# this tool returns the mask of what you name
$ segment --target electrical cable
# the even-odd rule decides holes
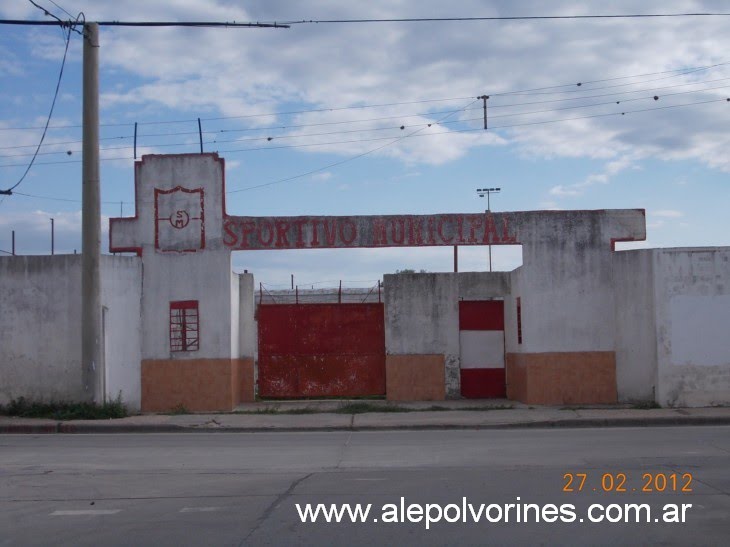
[[[596,115],[561,119],[510,125],[495,127],[492,129],[503,129],[508,128],[542,124],[555,123],[601,117],[614,116],[658,110],[713,103],[716,102],[730,102],[730,98],[726,98],[681,105],[674,105],[616,113]],[[225,192],[228,194],[241,192],[260,188],[282,183],[301,178],[344,163],[350,159],[337,163],[333,164],[298,175],[281,179],[236,190]],[[480,131],[484,129],[478,128],[428,134],[418,136],[429,136],[438,134],[455,133],[462,133]],[[379,150],[391,144],[386,142],[386,144],[371,151],[364,153],[367,154]]]
[[[394,130],[403,130],[407,127],[410,129],[416,127],[430,127],[434,125],[442,125],[480,121],[483,117],[471,118],[438,122],[421,123],[408,125],[377,127],[326,132],[280,135],[273,137],[251,137],[232,139],[218,139],[203,141],[204,145],[231,143],[239,142],[274,141],[285,139],[297,139],[312,137]],[[580,109],[646,100],[658,100],[657,96],[627,98],[620,101],[611,101],[538,110],[491,115],[490,119],[517,117],[559,111]],[[669,97],[726,89],[730,86],[719,86],[716,87],[665,94],[660,95],[662,99]],[[178,146],[198,146],[200,141],[191,141],[189,142],[159,143],[145,144],[145,146],[153,148],[164,148]],[[132,150],[132,146],[112,146],[99,149],[100,151],[121,150]],[[51,155],[68,154],[72,151],[56,151],[52,152],[42,152],[37,155]],[[2,155],[0,158],[22,157],[30,155],[29,153]],[[357,139],[337,142],[352,143],[371,139]],[[476,109],[470,108],[451,112],[468,111]],[[275,147],[262,147],[261,149],[271,149]],[[307,143],[295,146],[307,146]],[[309,146],[317,146],[316,142]],[[81,152],[77,150],[73,152]]]
[[[701,17],[730,16],[728,12],[688,12],[684,13],[624,14],[584,15],[525,16],[499,16],[477,17],[448,17],[426,18],[391,18],[357,19],[309,20],[294,20],[282,22],[287,25],[367,23],[420,22],[460,22],[493,21],[540,20],[575,20],[598,19],[670,18],[683,17]]]
[[[26,169],[18,181],[8,189],[0,191],[3,196],[11,195],[13,190],[19,186],[23,182],[33,165],[43,143],[52,117],[59,91],[65,66],[73,26],[69,25],[66,37],[63,57],[50,109],[41,137],[34,154]],[[37,5],[31,0],[31,4]]]
[[[719,102],[730,102],[730,97],[690,103],[611,113],[591,115],[571,118],[563,118],[555,120],[546,120],[535,122],[521,123],[490,127],[490,129],[503,129],[533,125],[537,125],[569,121],[621,115],[692,106],[708,104]],[[237,149],[218,150],[219,153],[251,152],[256,151],[314,147],[377,141],[393,139],[393,136],[364,139],[356,139],[344,141],[336,141],[320,143],[301,144],[266,147],[257,147]],[[484,131],[483,128],[469,129],[462,129],[432,133],[425,135],[414,135],[424,129],[396,138],[393,143],[414,136],[419,137],[479,131]],[[57,161],[37,163],[37,165],[55,165],[81,163],[81,160],[71,160],[69,161]],[[124,161],[132,158],[124,156],[117,157],[101,158],[101,161]],[[368,152],[359,155],[351,159],[356,159],[385,147],[387,144]],[[17,167],[25,164],[0,164],[0,168],[5,167]],[[318,172],[331,166],[326,166],[308,173],[303,176]],[[431,122],[431,125],[446,125],[444,121]],[[473,118],[465,121],[481,121],[483,118]],[[345,160],[331,165],[335,166],[350,160]],[[198,145],[197,141],[189,145]]]
[[[250,118],[291,115],[296,114],[363,109],[405,105],[468,100],[474,97],[452,97],[450,98],[431,99],[375,104],[368,104],[353,106],[283,111],[272,113],[255,114],[236,116],[201,118],[201,121],[217,121]],[[536,92],[567,87],[580,87],[590,84],[664,74],[674,74],[666,78],[677,77],[730,64],[730,61],[709,65],[664,71],[624,76],[567,84],[512,91],[489,93],[489,97],[529,94],[541,94]],[[164,120],[145,122],[139,122],[138,125],[157,125],[190,123],[197,122],[197,119]],[[134,122],[127,123],[110,123],[100,124],[100,127],[134,127]],[[0,131],[27,130],[42,129],[42,127],[27,127],[0,127]],[[50,126],[50,130],[80,128],[79,123],[66,125]],[[611,88],[619,86],[605,86],[605,87],[558,92],[563,93],[582,91],[588,92]],[[242,131],[257,130],[257,128],[249,128],[245,129],[234,129],[225,131]],[[643,82],[634,82],[626,85],[639,85],[660,79]],[[352,123],[350,122],[328,122],[332,123]]]
[[[373,153],[393,144],[401,141],[406,138],[413,136],[424,130],[420,129],[377,147],[356,155],[301,174],[289,177],[279,180],[261,184],[243,189],[230,191],[226,193],[234,193],[251,189],[265,187],[293,180],[314,174],[339,165],[353,161]],[[464,109],[477,102],[477,98],[465,106]],[[454,114],[450,114],[438,121],[442,122]]]
[[[257,141],[271,141],[279,139],[297,138],[384,130],[391,129],[403,129],[407,126],[402,123],[397,126],[389,127],[378,127],[316,133],[306,133],[298,135],[283,135],[229,139],[217,139],[204,141],[203,144],[217,144],[234,142]],[[730,78],[719,79],[654,88],[597,95],[568,99],[556,99],[499,105],[492,105],[491,109],[530,105],[536,105],[630,94],[647,91],[656,91],[730,80]],[[410,117],[419,117],[430,115],[475,110],[481,110],[481,106],[464,110],[435,112],[402,116],[393,116],[369,119],[294,125],[290,126],[276,126],[268,128],[277,130],[291,128],[299,128],[380,120],[403,119]],[[519,116],[537,113],[594,107],[635,101],[640,100],[654,99],[655,96],[622,99],[618,101],[612,101],[554,108],[550,109],[492,115],[492,118],[511,116]],[[157,133],[138,135],[139,140],[145,137],[162,137],[192,135],[199,135],[198,130],[189,132]],[[661,94],[661,98],[685,94],[699,93],[727,88],[727,85],[672,93]],[[160,147],[183,146],[199,144],[199,140],[194,143],[190,142],[172,143],[147,143],[147,147]],[[63,144],[80,144],[82,140],[45,143],[44,147]],[[223,130],[214,131],[203,131],[203,135],[215,135],[225,132],[238,132],[247,130]],[[132,146],[111,146],[99,150],[119,150],[132,149]],[[36,145],[18,145],[9,147],[0,147],[0,150],[6,150],[24,148]],[[57,151],[53,152],[42,152],[37,155],[45,155],[68,154],[72,151]],[[31,155],[30,153],[1,155],[0,158],[21,157]],[[108,140],[131,139],[131,136],[108,137],[100,140]],[[428,124],[409,124],[408,127],[417,127]],[[457,119],[446,123],[458,123]]]

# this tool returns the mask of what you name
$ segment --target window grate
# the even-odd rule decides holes
[[[197,299],[189,301],[180,301],[170,302],[170,350],[174,352],[187,351],[199,351],[199,308]]]

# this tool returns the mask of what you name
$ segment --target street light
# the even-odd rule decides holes
[[[499,193],[501,190],[501,188],[485,188],[481,189],[477,189],[477,194],[481,197],[487,196],[488,204],[487,212],[491,211],[490,204],[490,194],[493,193]]]
[[[486,194],[488,203],[487,211],[485,212],[489,213],[491,212],[490,201],[490,193],[499,193],[502,189],[498,187],[496,188],[484,188],[476,190],[478,195],[483,198]],[[488,245],[489,251],[489,271],[492,272],[492,262],[491,241]]]

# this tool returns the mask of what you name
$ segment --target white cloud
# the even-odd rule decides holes
[[[650,216],[664,218],[674,219],[679,218],[684,216],[683,212],[675,210],[658,210],[654,211],[649,211]]]
[[[721,18],[669,19],[539,22],[386,24],[376,25],[296,25],[289,29],[103,29],[101,51],[105,69],[133,76],[126,84],[102,92],[104,108],[131,107],[154,113],[154,105],[200,115],[245,116],[268,114],[239,120],[246,127],[266,126],[281,120],[272,114],[296,103],[321,108],[422,100],[440,97],[475,97],[483,92],[492,93],[489,104],[493,130],[489,134],[461,133],[404,139],[374,152],[412,164],[438,165],[460,159],[472,149],[511,142],[526,156],[605,159],[607,178],[622,170],[621,156],[635,150],[666,160],[696,159],[715,169],[730,171],[727,149],[730,140],[716,105],[615,116],[578,119],[542,125],[511,126],[655,107],[655,102],[625,102],[646,93],[590,98],[580,103],[558,99],[623,92],[727,76],[730,72],[727,66],[681,78],[667,75],[650,78],[593,83],[589,81],[717,63],[728,42]],[[469,0],[447,8],[437,3],[375,1],[360,5],[315,1],[303,5],[291,2],[236,4],[219,0],[188,0],[171,5],[160,1],[121,0],[113,3],[95,3],[86,18],[124,19],[132,12],[140,19],[217,20],[275,20],[317,17],[412,17],[415,7],[423,17],[464,13],[504,15],[545,13],[544,3],[528,1],[503,7],[500,3]],[[319,144],[302,150],[312,153],[360,154],[390,141],[365,141],[387,135],[380,122],[357,136],[303,137],[312,130],[290,131],[292,144]],[[584,86],[559,90],[575,93],[499,97],[498,92],[580,82]],[[45,33],[35,40],[35,55],[57,60],[62,43],[58,37]],[[658,90],[662,107],[722,96],[721,90],[676,97],[663,96],[673,90]],[[398,115],[464,106],[468,101],[393,107],[389,114]],[[702,10],[705,2],[678,1],[646,3],[646,10]],[[589,8],[582,3],[566,0],[552,3],[550,13],[585,13]],[[334,113],[320,112],[298,118],[315,124]],[[613,12],[632,11],[634,4],[626,0],[612,4]],[[468,114],[478,128],[481,114],[478,102]],[[438,120],[439,115],[405,119],[411,124]],[[32,13],[32,9],[2,6],[4,13]],[[83,7],[82,2],[68,1],[71,13]],[[570,110],[554,110],[595,103],[607,104]],[[485,31],[489,46],[485,55]],[[607,85],[624,86],[600,90]]]
[[[622,171],[631,168],[637,168],[635,162],[643,157],[644,153],[636,151],[636,152],[621,155],[617,159],[607,162],[604,166],[601,172],[588,175],[584,180],[578,183],[567,185],[559,185],[552,187],[549,191],[550,195],[561,197],[576,197],[584,194],[589,187],[598,184],[608,184],[613,177]]]
[[[56,254],[69,254],[81,250],[81,211],[51,211],[39,209],[27,212],[12,212],[4,211],[0,218],[0,230],[3,236],[2,250],[10,251],[11,230],[15,232],[17,254],[51,254],[51,218],[54,218],[54,249]],[[101,221],[102,229],[102,246],[108,239],[108,216],[102,215]]]
[[[318,173],[312,175],[311,179],[314,181],[326,181],[332,178],[333,174],[329,171],[326,171]]]
[[[549,194],[554,196],[561,197],[573,197],[582,194],[582,191],[573,186],[573,187],[562,185],[556,185],[549,190]]]

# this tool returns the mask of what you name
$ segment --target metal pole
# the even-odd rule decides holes
[[[81,335],[82,353],[82,384],[84,396],[87,401],[100,403],[103,399],[102,393],[103,365],[101,351],[101,339],[102,317],[100,290],[100,265],[101,243],[99,146],[99,79],[98,64],[99,32],[97,23],[85,23],[84,28],[83,67],[82,195],[82,313]]]
[[[457,273],[458,271],[458,246],[456,245],[454,245],[454,272]]]
[[[291,274],[291,287],[293,291],[294,289],[294,276],[295,275]]]
[[[51,255],[55,255],[55,238],[54,219],[52,218],[50,219],[51,223]]]
[[[489,249],[489,271],[492,272],[492,264],[491,233],[490,235],[490,242],[488,247]],[[490,195],[491,191],[487,189],[488,208],[487,210],[488,214],[491,214],[490,199]],[[485,119],[485,123],[486,125],[486,121]],[[486,100],[485,103],[486,105]]]
[[[199,139],[200,145],[200,153],[203,154],[203,146],[202,129],[201,120],[202,119],[198,118]]]
[[[11,248],[12,254],[14,257],[16,253],[15,242],[15,232],[13,229],[12,234],[12,241]]]

